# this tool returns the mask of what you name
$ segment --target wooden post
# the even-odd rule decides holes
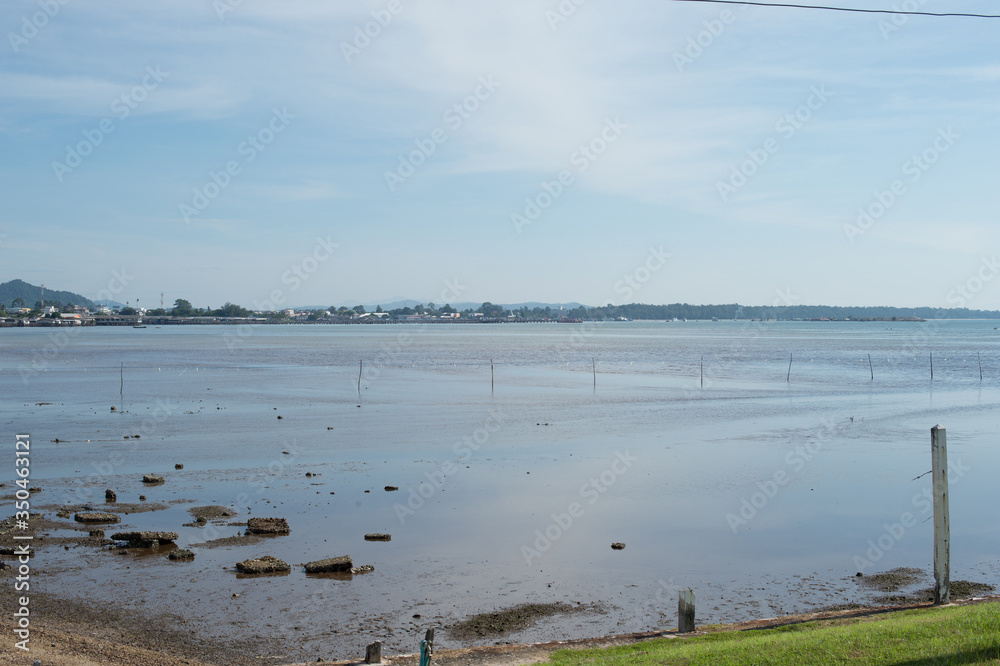
[[[678,614],[678,633],[689,633],[695,631],[695,593],[691,588],[679,589]]]
[[[593,374],[593,386],[596,391],[596,359],[592,358]]]
[[[434,632],[436,631],[432,628],[426,631],[424,640],[421,642],[420,649],[420,666],[430,666],[433,654]]]
[[[381,655],[382,645],[381,641],[375,641],[374,643],[370,644],[366,647],[365,664],[377,664],[381,663],[382,659]]]
[[[700,385],[703,389],[704,383],[703,360],[703,355],[701,358],[700,365]]]
[[[981,360],[981,356],[980,352],[977,352],[977,359],[979,364],[979,368],[980,380],[982,381],[983,377]]]
[[[932,381],[933,379],[933,354],[934,353],[930,352],[930,377]]]
[[[491,394],[494,390],[494,367],[493,360],[492,358],[490,362],[491,366]]]
[[[361,391],[361,383],[363,367],[363,360],[362,358],[359,362],[359,370],[358,387],[358,391],[360,397]]]
[[[123,413],[123,407],[123,362],[121,362],[120,375],[120,408]]]
[[[792,353],[790,353],[790,357],[788,371],[786,377],[786,382],[787,384],[790,380],[790,371],[792,363]]]
[[[950,600],[950,537],[946,429],[939,424],[931,428],[932,444],[932,467],[934,514],[934,604],[947,604]]]
[[[868,355],[869,364],[870,366],[871,380],[872,382],[874,378],[873,373],[873,368],[870,353]]]

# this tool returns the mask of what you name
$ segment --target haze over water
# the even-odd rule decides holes
[[[579,637],[675,625],[676,588],[696,589],[699,622],[738,621],[865,599],[851,577],[907,565],[930,571],[933,529],[927,501],[930,463],[930,427],[947,427],[951,476],[952,578],[1000,584],[996,555],[996,409],[1000,401],[1000,334],[989,321],[936,322],[651,322],[515,325],[176,327],[158,329],[4,330],[0,373],[5,431],[32,434],[32,475],[39,504],[102,504],[105,487],[117,490],[120,502],[190,500],[162,511],[124,516],[122,527],[178,531],[180,547],[204,541],[207,528],[184,527],[190,505],[223,504],[246,516],[286,516],[293,532],[258,545],[196,550],[195,562],[177,565],[161,557],[123,558],[102,550],[44,551],[37,557],[50,573],[38,577],[45,590],[97,600],[155,596],[161,609],[204,617],[206,631],[219,635],[294,633],[305,644],[352,655],[369,639],[386,638],[388,652],[413,651],[425,627],[528,601],[599,603],[603,611],[547,620],[509,640]],[[297,564],[345,553],[376,571],[350,580],[307,579]],[[290,576],[252,580],[235,578],[235,562],[269,553],[294,564]],[[143,473],[164,474],[166,485],[144,489]],[[370,532],[392,533],[389,544],[363,541]],[[908,512],[917,523],[899,533],[893,526]],[[243,528],[222,526],[216,536],[236,536]]]

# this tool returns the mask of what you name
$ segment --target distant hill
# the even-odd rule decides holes
[[[25,303],[25,307],[33,307],[35,303],[41,300],[41,287],[29,284],[20,279],[16,279],[0,284],[0,302],[9,308],[15,299],[22,298]],[[75,292],[54,290],[46,288],[45,293],[45,300],[46,304],[58,303],[63,306],[70,304],[85,306],[89,308],[94,308],[94,302]]]

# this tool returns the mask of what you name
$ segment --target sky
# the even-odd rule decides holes
[[[198,307],[344,305],[411,299],[424,302],[734,303],[926,306],[1000,309],[997,157],[1000,153],[1000,55],[996,48],[1000,19],[867,14],[673,1],[523,0],[375,0],[368,2],[229,0],[130,1],[10,0],[0,5],[0,282],[13,279],[149,307],[184,297]],[[997,3],[927,0],[840,6],[1000,14]]]

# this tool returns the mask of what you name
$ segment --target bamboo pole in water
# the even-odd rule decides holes
[[[933,379],[933,354],[934,353],[930,352],[930,375],[932,381]]]
[[[123,362],[121,362],[120,373],[120,407],[123,412],[123,383],[124,385],[123,378]]]
[[[363,359],[360,359],[359,364],[358,391],[360,397],[361,382],[363,367]]]
[[[786,382],[787,384],[790,380],[790,371],[792,363],[793,354],[791,353],[790,352],[790,357],[788,369],[786,377]]]
[[[593,374],[593,384],[595,391],[596,389],[596,359],[592,358]]]
[[[703,389],[704,382],[703,363],[703,356],[701,357],[700,366],[700,385]]]
[[[491,366],[491,394],[494,390],[494,369],[493,360],[492,358],[490,362]]]
[[[868,355],[869,364],[870,366],[871,380],[872,382],[874,378],[873,375],[873,368],[870,353]]]
[[[983,377],[981,360],[981,356],[980,352],[977,352],[977,358],[979,365],[980,380],[982,381]]]

